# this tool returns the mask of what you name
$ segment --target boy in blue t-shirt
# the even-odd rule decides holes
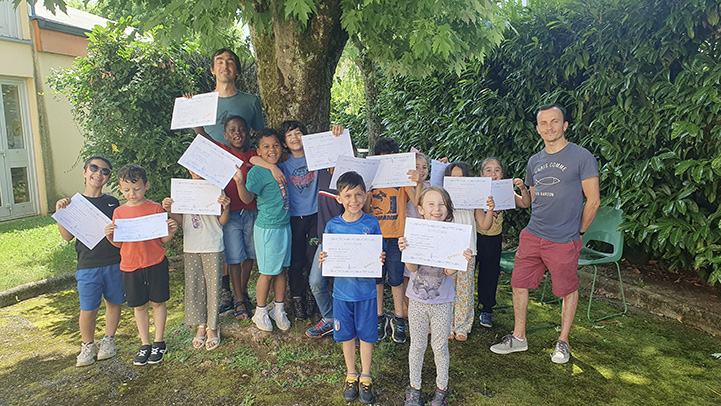
[[[346,401],[353,401],[357,396],[362,403],[369,404],[375,401],[372,389],[371,367],[373,343],[378,340],[377,321],[375,312],[377,296],[375,278],[335,277],[334,282],[333,297],[334,339],[342,343],[343,352],[347,370],[346,384],[343,396]],[[325,234],[381,234],[378,219],[362,211],[368,196],[363,179],[358,173],[351,171],[342,175],[337,182],[338,202],[342,204],[345,210],[342,215],[332,218],[326,225]],[[356,370],[356,361],[355,340],[356,336],[360,341],[360,350],[362,370],[360,380]],[[328,256],[327,252],[321,251],[318,258],[321,264]],[[383,252],[380,259],[384,259]]]

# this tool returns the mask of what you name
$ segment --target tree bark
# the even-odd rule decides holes
[[[373,156],[375,145],[385,129],[382,123],[382,118],[377,113],[376,105],[377,107],[379,91],[378,88],[379,79],[382,74],[380,68],[368,55],[364,46],[357,38],[353,37],[351,40],[353,44],[358,50],[359,54],[355,61],[361,73],[364,83],[365,92],[366,120],[368,143],[368,154]]]
[[[340,18],[341,14],[340,0],[321,0],[317,2],[317,13],[310,18],[305,29],[300,28],[300,23],[294,19],[286,19],[276,0],[256,1],[253,5],[257,8],[267,7],[272,13],[272,30],[263,30],[258,24],[250,25],[251,41],[254,47],[258,71],[258,83],[263,104],[265,109],[267,125],[276,129],[282,121],[293,119],[305,123],[311,132],[327,131],[331,128],[329,123],[331,88],[335,70],[348,37],[347,33],[341,28]]]

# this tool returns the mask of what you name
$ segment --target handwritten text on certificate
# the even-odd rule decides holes
[[[322,264],[322,275],[326,277],[357,277],[378,278],[382,277],[382,263],[380,258],[383,242],[382,235],[331,234],[323,234],[322,250],[329,254]]]
[[[353,151],[349,132],[346,128],[340,136],[336,137],[330,131],[319,133],[306,135],[302,137],[303,147],[307,164],[307,168],[309,171],[327,168],[334,167],[339,156],[353,156]]]
[[[398,154],[379,155],[367,157],[369,159],[380,160],[380,165],[373,182],[373,188],[416,186],[414,182],[409,179],[408,171],[416,169],[416,162],[415,153],[400,153]]]
[[[215,125],[216,119],[219,93],[215,92],[196,95],[191,98],[180,97],[175,100],[171,122],[171,130],[198,127],[206,125]]]
[[[145,241],[165,237],[169,235],[167,220],[167,213],[160,213],[139,217],[124,219],[115,219],[115,224],[117,227],[114,232],[113,240],[116,242],[130,242]]]
[[[173,201],[171,209],[172,213],[183,214],[216,215],[221,215],[221,206],[218,202],[218,199],[221,195],[221,188],[205,180],[187,179],[177,179],[173,178],[171,181],[171,197]]]
[[[112,221],[96,207],[80,194],[76,193],[71,199],[71,203],[64,208],[57,211],[52,217],[88,248],[92,249],[105,237],[104,228]]]
[[[337,189],[337,182],[340,176],[349,171],[355,171],[363,178],[367,191],[371,189],[371,186],[378,170],[380,162],[377,160],[371,160],[360,158],[356,158],[352,156],[339,156],[330,184],[331,189]]]
[[[463,251],[469,247],[469,242],[475,229],[471,225],[410,218],[406,218],[406,222],[404,235],[409,246],[402,253],[402,262],[457,270],[466,271],[468,263],[463,255]]]
[[[487,209],[486,201],[491,194],[491,177],[444,177],[444,187],[448,192],[453,203],[454,208],[463,209],[471,209],[478,208]]]
[[[201,135],[197,135],[194,140],[178,161],[179,164],[194,172],[213,184],[221,188],[225,188],[236,172],[236,166],[240,167],[244,162],[226,151]]]
[[[494,210],[498,211],[501,210],[515,209],[516,207],[513,180],[511,179],[504,179],[502,180],[494,180],[491,184],[491,194],[494,200],[495,206]]]

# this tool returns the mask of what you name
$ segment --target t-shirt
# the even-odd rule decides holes
[[[589,151],[573,143],[569,143],[560,151],[550,155],[544,149],[530,158],[527,166],[526,185],[535,187],[532,205],[532,213],[530,221],[526,228],[533,235],[552,242],[565,243],[573,241],[579,238],[579,234],[584,203],[584,196],[581,182],[586,179],[599,176],[598,165],[596,160]]]
[[[290,225],[289,202],[289,197],[286,186],[278,183],[272,175],[270,170],[255,165],[248,173],[245,186],[248,191],[256,195],[258,214],[255,225],[262,228],[273,229],[283,228]]]
[[[218,216],[212,215],[184,214],[182,223],[183,229],[183,242],[184,252],[189,253],[207,253],[224,252],[223,229],[218,220]]]
[[[216,124],[204,126],[204,129],[216,142],[225,143],[223,120],[232,115],[237,115],[243,117],[247,123],[249,131],[262,129],[264,125],[261,105],[260,100],[257,96],[239,91],[231,97],[219,97],[216,118]]]
[[[408,200],[407,191],[408,187],[391,187],[387,188],[373,189],[371,194],[372,198],[371,202],[373,215],[379,220],[384,238],[398,238],[403,236],[406,216],[406,208]]]
[[[410,299],[427,304],[439,304],[453,302],[455,301],[455,286],[453,276],[446,275],[444,269],[425,265],[419,265],[416,272],[410,272],[410,278],[408,286],[406,290],[406,296]]]
[[[336,277],[334,277],[333,297],[339,300],[353,302],[373,299],[377,297],[376,282],[376,278]],[[381,230],[378,220],[374,217],[363,212],[361,216],[358,220],[351,222],[346,222],[340,215],[331,219],[327,224],[324,232],[331,234],[348,234],[371,235],[381,235]]]
[[[304,216],[314,214],[318,212],[318,194],[317,171],[308,171],[307,164],[305,156],[295,158],[290,154],[287,160],[277,165],[287,178],[290,197],[290,216]]]
[[[226,195],[232,200],[229,207],[230,211],[234,211],[244,209],[256,209],[256,204],[255,200],[248,204],[244,203],[239,197],[237,189],[237,185],[234,180],[231,180],[225,188],[224,190]],[[253,149],[249,149],[245,152],[233,151],[228,145],[216,142],[217,145],[243,161],[243,165],[240,167],[246,179],[249,171],[253,166],[250,162],[251,157],[257,156],[257,151]]]
[[[119,263],[120,261],[120,250],[109,242],[106,237],[104,238],[91,250],[80,241],[76,239],[75,247],[77,255],[77,269],[86,269],[102,267]],[[113,213],[119,205],[118,201],[115,197],[104,194],[99,197],[90,197],[84,196],[87,200],[109,218],[113,218]]]
[[[336,189],[330,189],[330,182],[332,178],[330,171],[326,169],[318,170],[318,186],[319,190],[318,195],[318,205],[317,228],[319,240],[322,244],[322,236],[328,221],[334,217],[341,215],[344,211],[343,207],[336,199],[338,193]]]
[[[491,227],[487,230],[482,230],[478,224],[476,224],[476,230],[479,234],[487,236],[496,236],[502,234],[503,216],[503,211],[493,211],[493,221]]]
[[[165,256],[165,251],[159,238],[151,240],[136,242],[123,242],[120,249],[121,260],[120,267],[121,271],[131,272],[141,268],[146,268],[161,263]],[[135,218],[164,212],[161,204],[148,200],[140,206],[129,206],[126,204],[121,205],[114,211],[113,220]]]

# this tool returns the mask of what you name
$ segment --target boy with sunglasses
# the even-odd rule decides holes
[[[113,357],[117,352],[114,336],[120,319],[121,305],[126,301],[122,283],[122,275],[119,267],[120,261],[119,249],[104,238],[91,250],[77,239],[75,244],[78,262],[76,276],[81,309],[79,319],[79,326],[82,340],[81,351],[76,360],[76,366],[86,366],[95,362],[95,358],[102,360]],[[107,158],[100,156],[92,156],[85,161],[83,172],[85,183],[84,197],[108,217],[112,218],[114,210],[120,204],[115,197],[104,194],[101,189],[110,181],[112,166]],[[103,295],[106,303],[106,320],[105,335],[98,345],[95,344],[94,335],[98,311]],[[75,237],[65,228],[58,223],[59,232],[64,240],[70,241]],[[56,203],[56,211],[66,208],[71,202],[71,198],[63,198]]]

